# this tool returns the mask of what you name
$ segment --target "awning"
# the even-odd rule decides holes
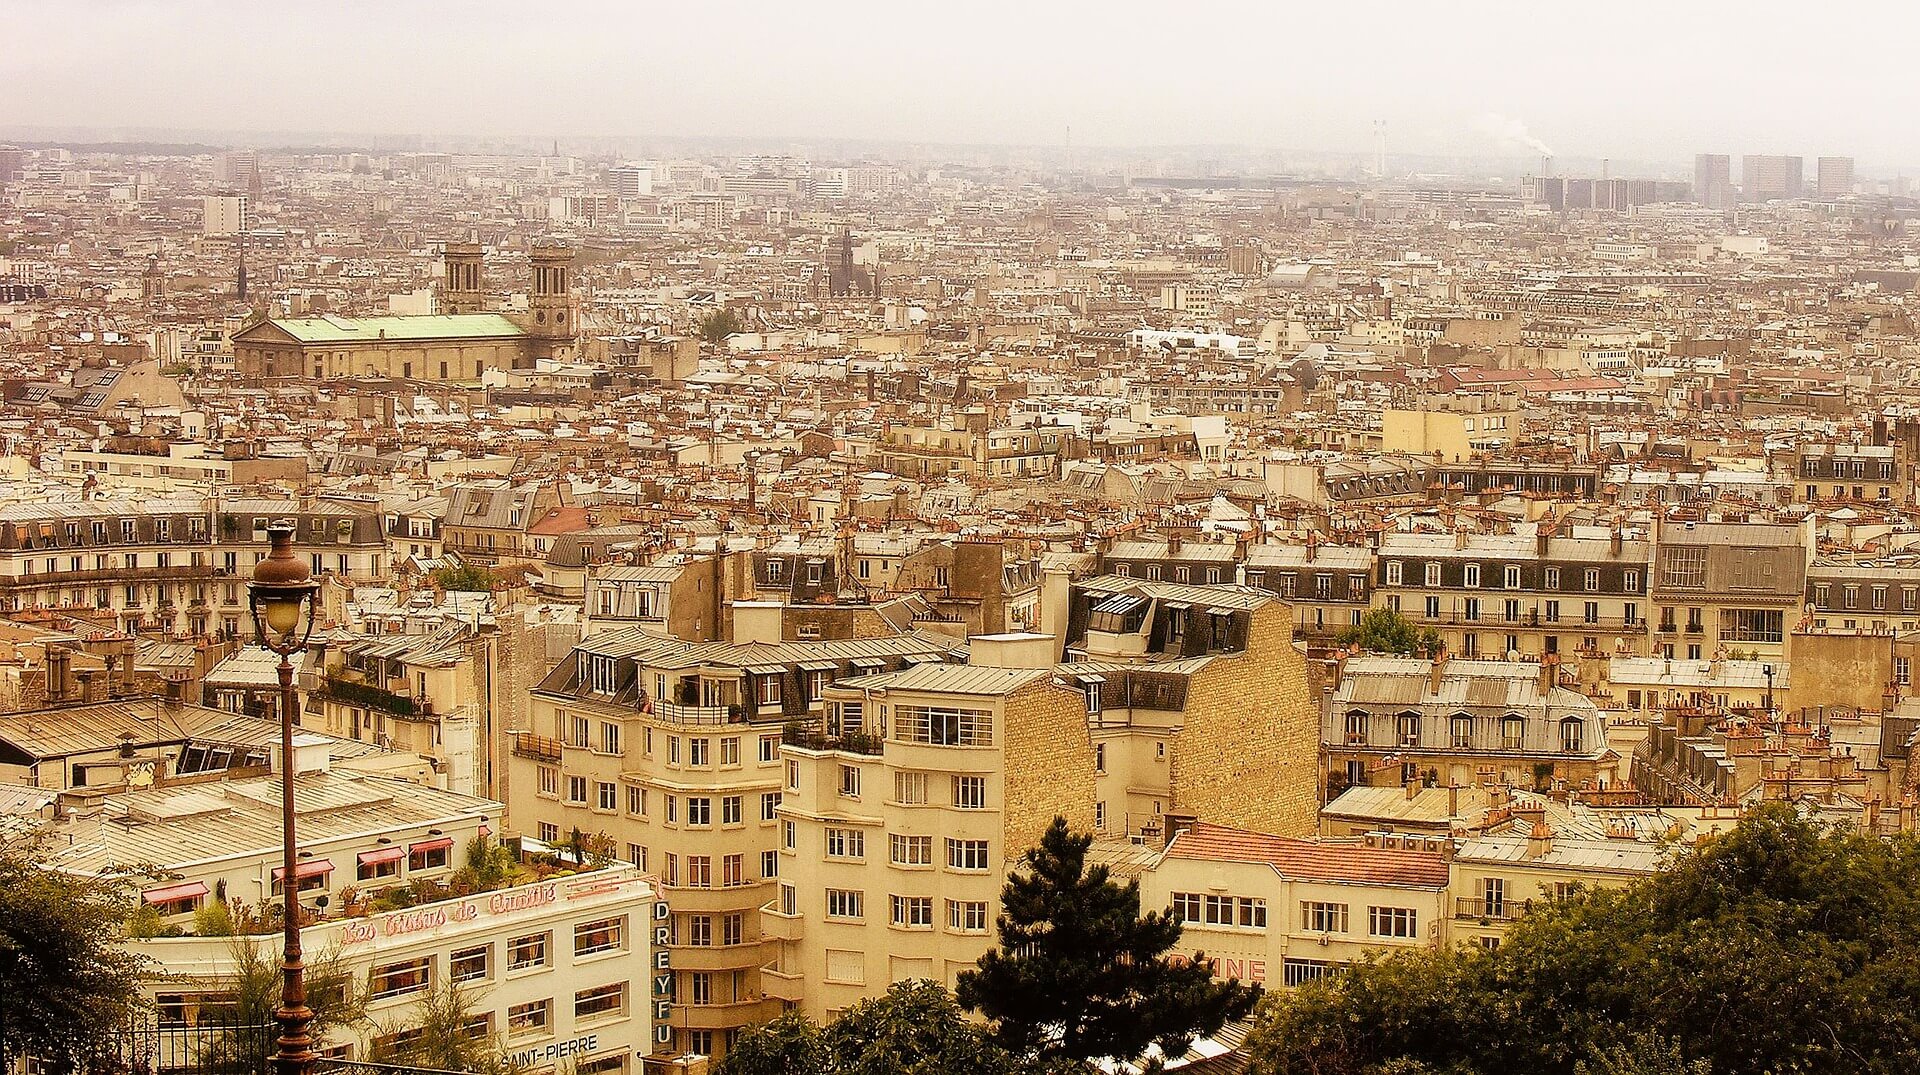
[[[329,859],[318,859],[300,863],[295,868],[295,877],[303,878],[330,873],[333,869],[333,865]],[[272,879],[279,880],[284,878],[285,872],[284,867],[275,867],[272,871]]]
[[[885,667],[886,663],[883,659],[863,657],[856,657],[851,659],[851,664],[856,668],[872,668],[876,669]]]
[[[743,668],[749,674],[761,676],[776,676],[784,674],[788,669],[783,665],[748,665]]]
[[[1084,685],[1102,684],[1106,681],[1104,676],[1098,674],[1088,673],[1077,674],[1076,678]]]
[[[810,672],[831,671],[838,668],[838,663],[834,661],[823,660],[800,662],[798,666],[801,670]]]
[[[417,854],[437,850],[451,848],[454,842],[453,837],[442,837],[412,844],[408,848],[409,854]]]
[[[203,882],[186,882],[147,890],[142,893],[143,902],[150,904],[159,904],[203,896],[209,892],[209,886]]]
[[[397,861],[407,853],[405,849],[396,845],[359,853],[356,860],[359,865],[374,865]]]

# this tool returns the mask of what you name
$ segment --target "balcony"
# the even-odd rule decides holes
[[[433,716],[431,703],[417,705],[411,698],[365,683],[329,676],[322,693],[327,697],[343,703],[379,710],[404,719],[427,718]]]
[[[878,735],[860,730],[851,731],[836,735],[826,733],[801,722],[791,722],[782,728],[782,741],[784,745],[815,751],[837,751],[872,756],[882,755],[885,741]]]
[[[706,706],[683,705],[669,702],[655,702],[653,714],[656,719],[665,722],[686,725],[717,725],[745,722],[744,710],[738,705]]]
[[[1456,919],[1506,922],[1514,920],[1526,909],[1515,901],[1457,897],[1454,915]]]
[[[804,980],[801,975],[778,969],[777,962],[764,965],[761,969],[763,991],[769,998],[792,1003],[800,1003],[804,997]]]
[[[561,740],[528,733],[521,733],[513,736],[512,754],[517,757],[556,763],[562,759],[564,745]]]
[[[778,910],[778,899],[766,902],[761,908],[761,936],[763,940],[796,941],[802,938],[805,921],[801,916],[787,914]]]

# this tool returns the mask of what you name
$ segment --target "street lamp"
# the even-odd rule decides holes
[[[273,1063],[278,1075],[309,1075],[315,1062],[311,1032],[312,1010],[307,1006],[300,934],[294,796],[294,719],[295,699],[292,654],[305,649],[314,624],[318,584],[313,581],[310,569],[291,548],[296,527],[293,520],[278,520],[268,525],[270,552],[256,565],[249,587],[249,605],[257,643],[279,655],[283,856],[282,868],[284,956],[281,1005],[274,1014],[281,1028]]]

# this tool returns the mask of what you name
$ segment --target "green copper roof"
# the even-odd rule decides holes
[[[363,342],[379,340],[429,340],[434,339],[519,337],[526,334],[508,319],[500,314],[463,314],[454,315],[348,318],[333,316],[293,319],[273,319],[272,324],[305,343]]]

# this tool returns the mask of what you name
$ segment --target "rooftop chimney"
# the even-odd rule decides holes
[[[1557,678],[1560,659],[1557,654],[1548,653],[1541,655],[1538,686],[1541,693],[1545,694],[1554,689],[1557,684]]]
[[[1438,695],[1445,668],[1449,658],[1444,646],[1436,650],[1432,657],[1429,673],[1429,693]]]
[[[47,646],[46,655],[46,697],[49,704],[67,700],[68,691],[71,653],[63,643]]]
[[[1553,832],[1545,820],[1541,819],[1535,822],[1529,832],[1524,855],[1529,860],[1541,858],[1551,851]]]
[[[96,684],[97,671],[93,669],[82,669],[74,674],[79,682],[81,700],[88,705],[98,702],[98,688]]]

